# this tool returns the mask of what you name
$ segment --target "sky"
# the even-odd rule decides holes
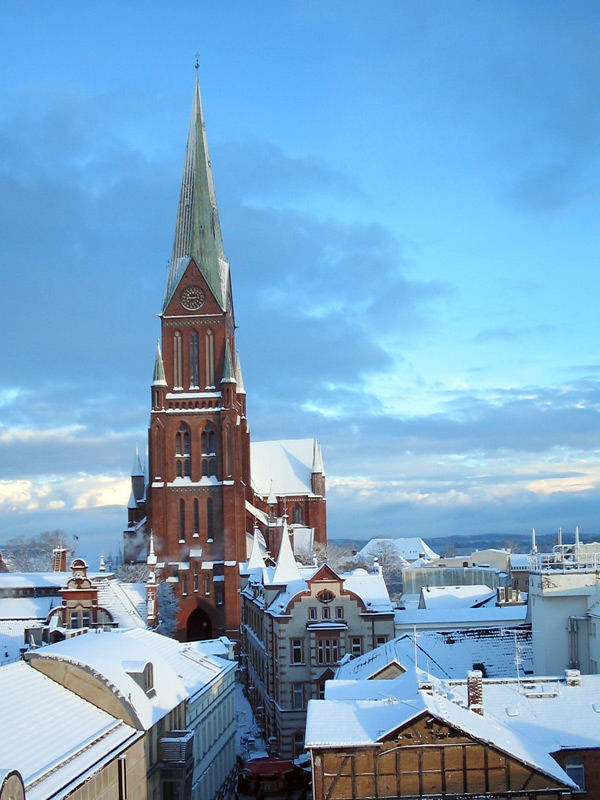
[[[598,209],[600,178],[599,4],[584,2],[386,2],[382,0],[301,2],[27,2],[0,4],[0,315],[3,331],[0,370],[0,541],[57,528],[79,537],[82,555],[116,552],[125,520],[135,443],[144,449],[162,289],[171,248],[193,85],[196,53],[225,248],[231,266],[240,352],[253,439],[318,437],[322,443],[328,486],[328,531],[331,538],[386,536],[458,537],[465,534],[571,531],[579,524],[584,538],[600,534],[600,407]]]

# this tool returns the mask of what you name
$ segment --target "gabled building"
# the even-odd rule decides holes
[[[338,574],[327,565],[301,566],[294,558],[286,518],[276,566],[266,566],[256,533],[250,560],[241,566],[242,642],[246,689],[252,705],[273,748],[284,757],[297,756],[304,748],[304,729],[307,703],[310,699],[323,696],[325,682],[333,676],[335,668],[347,654],[360,655],[393,637],[393,610],[380,569],[370,573],[361,568],[347,574]]]
[[[189,640],[223,634],[239,638],[239,565],[248,559],[247,535],[257,524],[270,550],[276,556],[278,541],[269,541],[269,521],[282,515],[287,505],[306,540],[325,542],[325,479],[320,446],[312,440],[261,443],[252,455],[240,358],[236,344],[236,327],[230,269],[225,255],[199,88],[196,79],[171,259],[169,264],[161,312],[161,338],[157,347],[151,393],[147,480],[138,457],[135,462],[124,542],[125,563],[146,560],[150,531],[154,536],[159,570],[173,585],[180,600],[178,639]]]
[[[312,756],[314,800],[373,797],[386,798],[528,798],[597,798],[599,793],[600,729],[597,720],[600,696],[600,677],[567,672],[564,678],[531,678],[524,680],[483,680],[480,671],[471,671],[465,680],[440,681],[424,671],[413,670],[405,675],[387,680],[331,681],[326,687],[325,700],[312,700],[308,707],[306,744]]]

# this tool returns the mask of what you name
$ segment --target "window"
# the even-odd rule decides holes
[[[223,603],[223,587],[221,584],[217,584],[215,588],[215,595],[216,605],[222,605]]]
[[[175,438],[176,470],[177,477],[190,477],[191,473],[191,441],[190,430],[186,424],[182,423],[177,432]]]
[[[187,576],[185,575],[181,575],[180,578],[181,588],[181,592],[183,596],[187,595]]]
[[[303,518],[302,509],[300,505],[296,505],[293,509],[292,514],[292,524],[303,524]]]
[[[330,620],[331,618],[331,608],[328,606],[324,606],[322,609],[322,619],[326,620]]]
[[[91,614],[89,610],[85,610],[83,611],[82,612],[82,627],[89,627],[91,623]]]
[[[336,637],[335,639],[319,639],[317,645],[317,663],[322,664],[336,664],[339,658],[339,641]]]
[[[185,501],[182,499],[180,499],[179,504],[179,538],[180,542],[185,542]]]
[[[208,572],[205,576],[205,594],[210,596],[211,590],[210,574]]]
[[[351,637],[350,643],[351,645],[351,654],[354,656],[360,656],[362,653],[362,637]]]
[[[291,664],[304,664],[304,643],[303,639],[299,638],[295,638],[291,640]]]
[[[580,792],[585,792],[585,773],[583,757],[574,755],[566,755],[566,763],[565,770],[569,777],[578,785]]]
[[[202,433],[201,440],[202,455],[215,455],[215,435],[214,431],[211,426],[207,426]]]
[[[174,334],[174,339],[173,343],[174,349],[174,357],[173,361],[174,369],[174,387],[183,388],[182,365],[182,339],[180,331],[176,331]]]
[[[293,742],[293,749],[294,757],[298,757],[302,753],[304,749],[304,731],[299,730],[294,733]]]
[[[316,620],[317,618],[317,611],[316,607],[309,607],[308,612],[308,616],[310,620]]]
[[[304,687],[302,683],[292,683],[292,709],[300,709],[304,708]]]
[[[190,338],[190,388],[199,388],[199,356],[198,335],[196,331],[192,331]]]
[[[335,615],[336,619],[343,619],[344,617],[344,608],[339,606],[338,605],[335,609]]]
[[[376,637],[376,646],[384,645],[387,641],[387,636],[383,635],[381,635]]]
[[[207,503],[207,540],[212,542],[213,538],[214,530],[213,507],[213,502],[212,498],[208,498]]]
[[[194,562],[193,567],[193,591],[198,593],[199,585],[198,564]]]
[[[333,593],[327,590],[322,590],[317,596],[318,600],[323,603],[329,603],[335,599]]]
[[[206,367],[206,387],[214,387],[214,333],[209,329],[206,333],[205,345]]]
[[[69,622],[69,626],[72,630],[79,627],[78,613],[73,611],[71,613],[70,611]]]
[[[196,538],[199,534],[199,503],[198,499],[194,499],[193,506],[193,534]]]
[[[127,800],[127,785],[126,762],[126,756],[119,756],[117,760],[118,774],[118,800]]]
[[[224,440],[225,462],[225,475],[230,476],[232,472],[232,466],[231,443],[230,429],[226,425],[224,433]]]

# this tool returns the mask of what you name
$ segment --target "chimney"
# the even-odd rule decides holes
[[[52,558],[52,571],[57,572],[66,572],[67,567],[66,566],[67,550],[58,543],[56,547],[53,549]]]
[[[484,715],[483,704],[483,676],[481,670],[473,670],[468,672],[467,677],[468,708],[475,713],[479,713],[482,717]]]
[[[576,669],[566,669],[565,672],[566,686],[581,686],[581,677],[580,670]]]

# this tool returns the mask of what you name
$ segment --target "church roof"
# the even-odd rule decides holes
[[[163,305],[164,312],[192,258],[195,262],[221,308],[226,310],[229,266],[225,258],[207,141],[198,78],[195,87],[188,135],[172,255],[168,272]]]
[[[255,442],[251,442],[251,472],[253,488],[261,497],[303,494],[313,494],[311,484],[311,477],[313,464],[314,439],[299,439],[297,440],[286,440]]]

